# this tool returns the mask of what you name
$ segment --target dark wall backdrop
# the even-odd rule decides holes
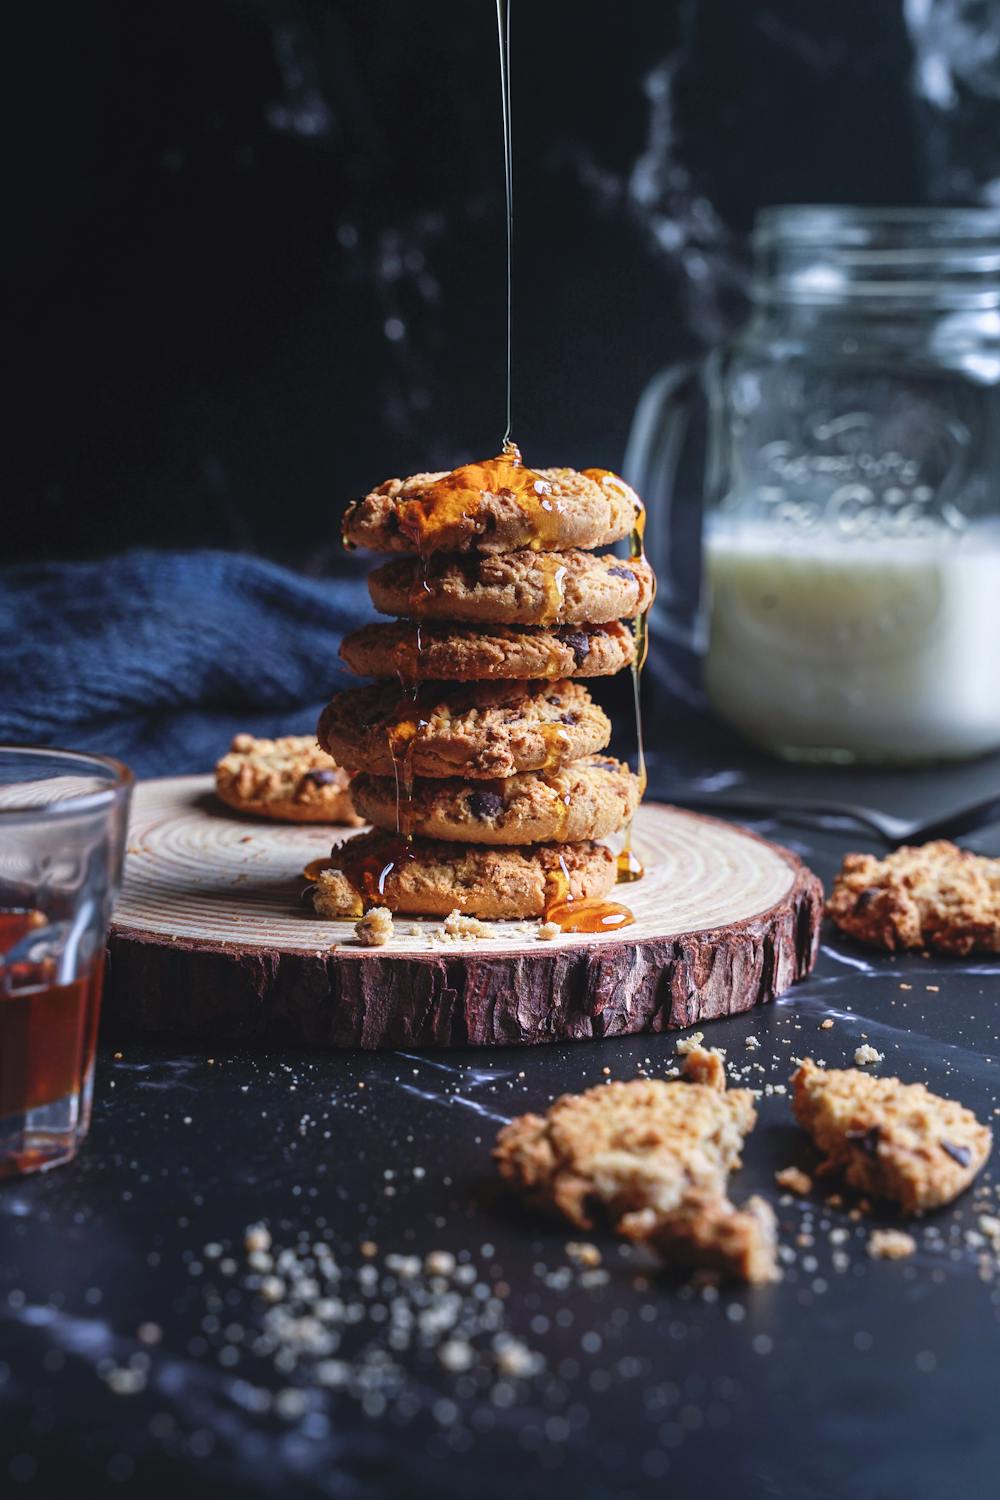
[[[8,245],[14,257],[7,363],[13,387],[3,468],[5,558],[96,553],[135,544],[237,546],[320,567],[331,557],[343,502],[382,478],[496,450],[503,428],[503,191],[494,0],[176,0],[31,7],[7,50],[23,97],[5,188]],[[758,205],[788,200],[881,202],[992,200],[1000,186],[998,125],[1000,7],[988,0],[593,0],[512,0],[516,207],[514,432],[531,462],[620,463],[632,407],[644,383],[666,360],[717,340],[742,312],[746,236]]]

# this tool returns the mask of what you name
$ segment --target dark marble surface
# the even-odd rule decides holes
[[[0,1488],[46,1496],[82,1483],[87,1493],[373,1496],[562,1495],[616,1497],[729,1493],[786,1500],[936,1500],[993,1496],[1000,1453],[995,1376],[1000,1349],[1000,1280],[982,1279],[979,1246],[965,1237],[997,1201],[989,1168],[979,1191],[925,1222],[911,1261],[875,1262],[865,1252],[870,1226],[817,1196],[777,1203],[788,1260],[781,1284],[762,1290],[700,1291],[664,1280],[610,1238],[539,1224],[497,1194],[488,1153],[500,1123],[562,1091],[673,1066],[675,1036],[513,1050],[407,1055],[269,1053],[155,1042],[117,1032],[102,1039],[92,1137],[74,1165],[0,1187]],[[814,1160],[780,1091],[798,1054],[848,1065],[863,1038],[886,1054],[882,1068],[958,1096],[986,1119],[999,1107],[1000,962],[878,957],[826,931],[815,975],[768,1009],[710,1026],[708,1037],[765,1097],[734,1196],[760,1189],[776,1202],[775,1169]],[[270,1306],[254,1288],[243,1249],[245,1227],[263,1219],[279,1247],[328,1241],[341,1269],[325,1314],[341,1343],[290,1362],[257,1343]],[[467,1278],[451,1336],[429,1327],[390,1355],[431,1284],[387,1269],[386,1256],[452,1251]],[[998,777],[995,760],[955,771],[861,778],[866,799],[919,815]],[[828,879],[844,848],[869,846],[846,831],[767,822],[754,825],[792,844]],[[517,1338],[533,1355],[527,1375],[502,1376],[491,1340]],[[604,1261],[596,1276],[572,1262],[566,1243],[584,1238],[600,1246]],[[447,1368],[444,1344],[467,1331],[475,1351],[469,1370]],[[836,779],[798,770],[784,780],[835,788]],[[971,841],[985,852],[1000,853],[1000,830]],[[727,775],[754,782],[759,773],[743,762]]]

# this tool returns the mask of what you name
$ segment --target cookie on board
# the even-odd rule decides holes
[[[415,781],[406,811],[409,830],[422,837],[479,844],[513,845],[606,838],[623,827],[639,804],[640,781],[625,764],[610,757],[595,755],[576,761],[559,772],[522,773],[506,779],[470,784],[459,778]],[[352,790],[356,808],[367,821],[392,832],[396,827],[398,800],[395,778],[357,774]]]
[[[633,618],[650,607],[655,591],[653,572],[645,558],[621,558],[582,551],[539,552],[526,548],[515,552],[490,554],[477,553],[431,560],[424,567],[415,559],[397,558],[378,567],[369,575],[369,591],[375,608],[385,614],[432,620],[514,625],[595,624]]]
[[[288,736],[272,740],[237,733],[228,752],[215,766],[217,796],[236,810],[261,817],[290,822],[328,822],[352,827],[363,823],[352,805],[349,773],[319,747],[314,736]]]
[[[347,840],[333,849],[327,868],[318,873],[313,892],[314,907],[320,916],[333,918],[359,914],[363,905],[375,903],[393,912],[444,918],[454,913],[497,920],[534,918],[543,913],[553,876],[559,874],[566,880],[569,896],[575,900],[606,897],[616,881],[614,856],[605,845],[591,842],[511,848],[490,848],[415,838],[409,843],[395,835],[376,830]]]
[[[529,470],[502,457],[452,471],[389,479],[347,509],[342,527],[345,544],[381,552],[419,552],[423,540],[431,541],[437,551],[462,552],[469,550],[505,552],[529,546],[544,550],[603,547],[629,536],[643,511],[637,495],[623,480],[608,471],[561,468]],[[446,480],[459,487],[468,475],[459,504],[436,506],[434,487]]]
[[[407,683],[428,680],[463,682],[469,681],[583,678],[612,675],[630,665],[636,653],[633,631],[617,620],[608,625],[568,627],[478,627],[400,621],[367,625],[349,634],[342,642],[340,656],[360,677],[397,678]]]
[[[557,769],[606,747],[612,730],[608,719],[581,684],[564,680],[542,685],[516,682],[481,683],[458,686],[430,683],[411,696],[396,683],[385,682],[340,693],[322,713],[317,731],[320,744],[343,766],[381,776],[395,776],[398,767],[417,777],[503,778],[526,770]]]

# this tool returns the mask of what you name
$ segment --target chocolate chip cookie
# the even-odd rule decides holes
[[[506,779],[470,784],[459,778],[415,782],[406,815],[411,832],[425,837],[473,844],[520,845],[540,842],[602,839],[618,831],[634,813],[640,794],[639,780],[623,762],[597,755],[578,760],[560,771],[545,773],[522,773]],[[373,825],[395,831],[399,800],[395,779],[359,773],[353,784],[354,807]]]
[[[933,1094],[922,1084],[905,1084],[895,1077],[876,1076],[856,1069],[823,1069],[806,1057],[792,1078],[792,1111],[826,1157],[821,1172],[840,1171],[848,1184],[864,1193],[894,1201],[907,1213],[919,1213],[947,1204],[968,1187],[991,1153],[992,1131],[961,1104]]]
[[[610,471],[555,468],[527,472],[534,482],[529,486],[519,484],[519,466],[501,458],[450,472],[428,473],[388,480],[347,509],[342,533],[346,544],[381,552],[417,552],[432,527],[436,485],[470,475],[464,501],[441,506],[440,525],[434,527],[436,551],[506,552],[525,547],[547,550],[602,547],[629,536],[643,511],[636,492]]]
[[[928,947],[961,957],[975,950],[1000,953],[1000,860],[980,856],[940,839],[918,847],[901,847],[882,860],[870,854],[848,853],[833,885],[827,909],[835,924],[860,941],[894,950]]]
[[[423,569],[415,559],[397,558],[376,568],[369,577],[369,592],[380,613],[424,619],[512,625],[597,624],[634,617],[650,607],[654,593],[653,572],[644,558],[624,559],[577,550],[545,553],[524,549],[509,553],[478,553],[432,560]]]
[[[581,684],[564,680],[542,686],[515,682],[482,683],[456,687],[436,683],[424,684],[411,696],[396,684],[383,682],[342,693],[323,710],[318,727],[319,743],[345,767],[379,776],[449,777],[458,774],[473,780],[504,778],[524,771],[557,769],[606,747],[611,733],[610,721]]]
[[[288,736],[273,740],[239,734],[234,737],[229,753],[218,762],[215,773],[217,794],[225,803],[239,811],[280,821],[334,823],[357,827],[363,820],[356,815],[351,799],[349,773],[328,753],[321,749],[313,736]]]
[[[374,903],[396,912],[445,918],[454,912],[493,920],[533,918],[543,913],[553,876],[565,877],[573,900],[604,897],[617,879],[614,858],[605,845],[589,842],[502,849],[414,838],[410,843],[396,835],[374,830],[346,840],[332,851],[328,869],[318,872],[312,896],[317,913],[325,917],[356,916],[362,904]]]
[[[400,621],[365,626],[346,636],[339,655],[359,675],[380,678],[397,677],[405,682],[428,680],[451,681],[556,679],[613,675],[631,663],[636,647],[632,631],[620,622],[592,627],[504,627],[480,628]]]

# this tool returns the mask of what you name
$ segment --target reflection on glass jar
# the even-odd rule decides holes
[[[716,712],[758,743],[787,756],[900,760],[976,755],[1000,744],[1000,214],[990,211],[876,211],[794,208],[767,211],[757,225],[754,316],[732,345],[712,358],[705,375],[709,412],[704,538],[707,626],[706,687]],[[644,440],[677,422],[677,399],[663,403]],[[643,456],[633,438],[631,479]]]

